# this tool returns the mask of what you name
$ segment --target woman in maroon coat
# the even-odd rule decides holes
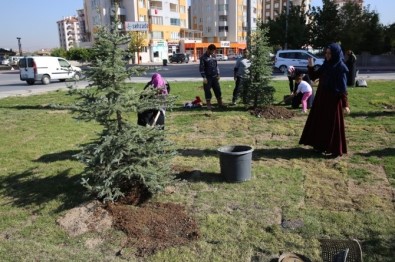
[[[334,43],[326,47],[325,57],[325,61],[321,67],[315,72],[313,68],[313,60],[309,58],[308,66],[308,70],[311,80],[319,79],[319,83],[314,101],[303,131],[299,144],[308,145],[312,146],[315,150],[336,157],[346,153],[347,151],[343,110],[347,113],[350,112],[347,99],[347,75],[348,71],[347,67],[344,63],[344,57],[341,48],[338,44]]]

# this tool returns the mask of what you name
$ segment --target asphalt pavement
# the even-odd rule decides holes
[[[149,81],[153,73],[158,72],[162,74],[168,82],[198,82],[202,81],[198,69],[198,63],[196,62],[185,64],[170,64],[164,67],[162,63],[146,63],[136,66],[143,66],[149,69],[144,75],[131,77],[127,82],[141,83],[145,83]],[[53,82],[48,85],[44,85],[38,82],[34,85],[28,85],[24,82],[20,81],[19,76],[19,69],[13,70],[0,70],[0,98],[11,96],[29,95],[34,94],[67,89],[66,84],[56,81]],[[359,72],[357,79],[374,80],[395,80],[395,65],[392,67],[373,67],[375,68],[364,67],[358,68]],[[233,81],[233,68],[236,61],[220,61],[219,65],[221,72],[221,81]],[[274,70],[273,75],[273,80],[287,80],[287,76],[281,73],[277,70]],[[74,84],[76,88],[84,88],[90,83],[85,80],[74,83],[68,82],[70,84]],[[83,68],[87,66],[82,66]]]

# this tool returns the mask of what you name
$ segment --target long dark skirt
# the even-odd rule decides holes
[[[343,114],[343,103],[340,96],[322,88],[318,88],[315,99],[304,128],[299,144],[308,145],[319,151],[332,154],[334,156],[340,156],[343,154],[347,153],[344,119]]]

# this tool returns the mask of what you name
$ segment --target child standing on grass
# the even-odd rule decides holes
[[[302,108],[302,113],[307,113],[307,101],[312,94],[312,89],[311,85],[307,82],[303,80],[303,74],[298,74],[300,75],[297,75],[295,80],[298,85],[298,87],[295,95],[302,94],[302,100],[301,98]]]

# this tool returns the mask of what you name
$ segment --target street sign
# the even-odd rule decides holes
[[[222,47],[230,47],[230,41],[220,41],[221,48]]]
[[[125,30],[128,31],[148,31],[149,25],[148,27],[148,22],[130,22],[126,21],[125,24]]]

